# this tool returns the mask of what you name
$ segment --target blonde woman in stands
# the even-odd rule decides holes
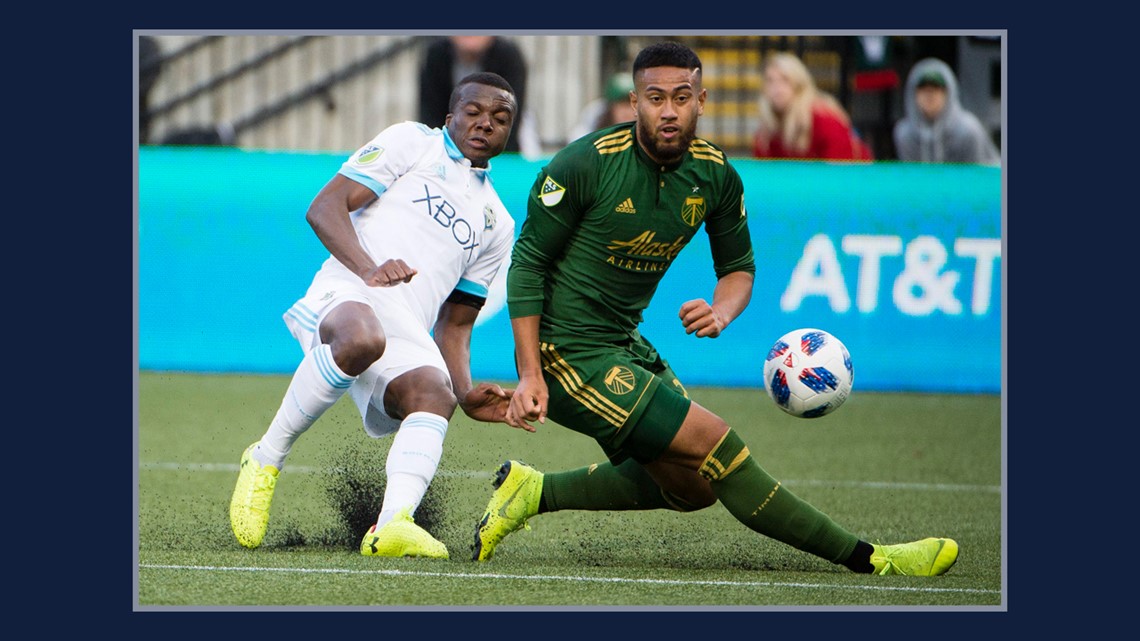
[[[855,160],[871,160],[873,156],[869,148],[860,138],[853,128],[848,114],[833,96],[818,89],[808,69],[796,55],[785,52],[779,52],[767,57],[763,70],[763,87],[760,103],[760,122],[754,138],[753,156],[757,158]]]

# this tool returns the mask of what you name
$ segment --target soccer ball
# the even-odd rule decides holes
[[[776,341],[768,352],[763,371],[765,388],[770,398],[784,411],[794,416],[804,418],[817,418],[833,412],[845,402],[851,391],[853,383],[853,364],[846,346],[828,331],[811,328],[804,328],[789,332]]]

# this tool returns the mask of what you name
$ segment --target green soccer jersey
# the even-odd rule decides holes
[[[541,314],[540,339],[565,347],[616,342],[638,337],[637,327],[666,270],[703,224],[707,232],[717,278],[738,270],[754,273],[755,267],[746,216],[742,181],[719,147],[696,138],[677,166],[665,168],[654,163],[636,143],[633,124],[625,123],[584,136],[559,152],[539,174],[529,194],[527,215],[514,248],[507,283],[509,313],[512,318]]]

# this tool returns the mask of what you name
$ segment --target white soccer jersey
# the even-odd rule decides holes
[[[444,129],[434,129],[413,121],[389,126],[345,161],[338,173],[370,188],[379,198],[350,216],[361,244],[378,264],[397,257],[419,273],[408,283],[375,289],[377,294],[406,306],[429,332],[434,325],[441,305],[454,289],[485,298],[492,281],[511,249],[515,224],[491,183],[489,163],[486,169],[472,167]],[[322,268],[348,271],[331,255]]]

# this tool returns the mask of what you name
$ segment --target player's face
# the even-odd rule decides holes
[[[707,93],[700,85],[700,71],[675,67],[653,67],[640,70],[635,78],[635,94],[634,105],[637,115],[637,138],[644,151],[657,162],[666,165],[676,163],[687,150],[695,135],[698,118],[703,114],[703,107]]]
[[[461,87],[459,99],[452,111],[446,118],[445,124],[452,139],[463,154],[476,167],[485,167],[490,159],[500,154],[505,147],[514,121],[517,108],[515,101],[509,92],[489,85],[472,83]]]

